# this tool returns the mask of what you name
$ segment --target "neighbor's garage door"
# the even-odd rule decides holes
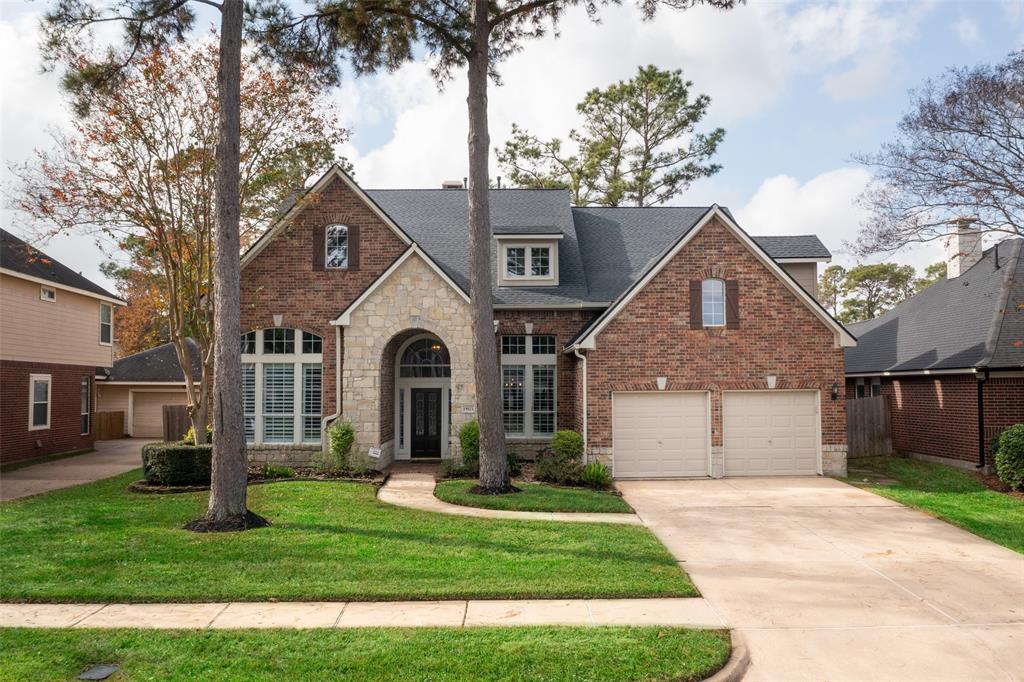
[[[819,422],[818,395],[816,391],[751,391],[747,392],[724,392],[723,397],[723,428],[725,476],[784,475],[812,475],[818,473],[818,444]]]
[[[162,405],[187,404],[187,399],[184,391],[172,392],[148,392],[132,391],[132,436],[144,438],[163,438],[163,428]]]
[[[706,476],[708,472],[708,419],[707,394],[702,392],[654,392],[648,393],[613,393],[613,471],[616,478],[637,478]]]

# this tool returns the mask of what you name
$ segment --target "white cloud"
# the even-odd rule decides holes
[[[972,47],[978,45],[981,41],[979,25],[977,21],[969,17],[963,17],[953,24],[953,31],[961,43],[967,47]]]
[[[804,183],[788,175],[779,175],[765,180],[747,203],[735,212],[741,225],[754,235],[784,235],[817,234],[833,254],[833,262],[848,266],[858,262],[843,246],[844,242],[853,242],[867,213],[854,202],[871,178],[870,173],[864,168],[848,167],[828,171],[820,174]],[[904,248],[896,254],[875,256],[872,260],[896,260],[919,268],[942,259],[942,249],[935,243]]]

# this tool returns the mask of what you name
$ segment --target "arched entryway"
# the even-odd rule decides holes
[[[451,426],[452,376],[451,358],[447,346],[437,335],[421,330],[410,330],[400,335],[389,344],[382,359],[382,371],[391,381],[382,381],[382,402],[392,399],[390,411],[383,404],[382,416],[391,419],[382,419],[381,428],[393,438],[395,459],[432,459],[449,457],[449,439]]]

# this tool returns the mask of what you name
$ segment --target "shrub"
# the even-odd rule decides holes
[[[143,475],[149,485],[172,486],[196,486],[209,485],[211,478],[211,467],[212,445],[190,445],[179,443],[151,443],[142,447]]]
[[[190,427],[183,437],[181,443],[189,445],[195,445],[195,431],[194,427]],[[206,440],[208,444],[212,442],[212,426],[207,424],[206,431],[207,436]]]
[[[263,477],[268,479],[283,478],[292,478],[294,475],[294,470],[291,468],[286,466],[270,463],[266,463],[260,468],[260,472]]]
[[[588,464],[583,468],[580,476],[580,480],[582,484],[588,487],[598,489],[606,489],[610,487],[612,483],[612,479],[611,474],[606,466],[599,462],[595,461]]]
[[[582,460],[584,445],[583,439],[581,435],[571,430],[562,430],[555,433],[552,439],[551,449],[555,455],[561,458],[578,462]]]
[[[1002,431],[998,439],[998,448],[995,455],[995,467],[999,479],[1013,490],[1024,490],[1024,424],[1016,424]]]
[[[353,468],[352,451],[355,439],[355,432],[354,427],[350,422],[340,419],[333,422],[327,431],[328,443],[328,449],[315,458],[315,465],[324,472],[347,472]]]
[[[577,460],[559,456],[550,448],[539,453],[535,463],[534,476],[537,480],[563,485],[574,486],[579,484],[582,471],[582,464]]]
[[[509,476],[513,477],[521,475],[522,469],[521,464],[517,456],[514,452],[507,452],[506,457]]]
[[[452,479],[475,478],[478,476],[478,468],[471,468],[458,464],[451,459],[442,461],[438,471],[438,477],[442,479]]]
[[[480,438],[479,425],[476,420],[472,420],[463,424],[458,433],[460,445],[462,466],[463,468],[478,470],[479,464],[479,444]]]

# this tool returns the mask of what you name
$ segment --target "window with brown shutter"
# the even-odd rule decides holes
[[[325,235],[326,227],[321,226],[313,228],[312,250],[313,248],[312,261],[314,271],[321,271],[325,269]]]
[[[702,283],[699,279],[690,281],[689,312],[690,329],[703,329],[702,314],[702,302],[701,287]]]
[[[738,280],[726,280],[725,292],[726,296],[726,324],[727,328],[739,328],[740,324],[739,293]]]
[[[348,257],[348,269],[353,270],[358,270],[360,266],[360,229],[358,225],[349,226],[348,239],[348,246],[349,250]]]

